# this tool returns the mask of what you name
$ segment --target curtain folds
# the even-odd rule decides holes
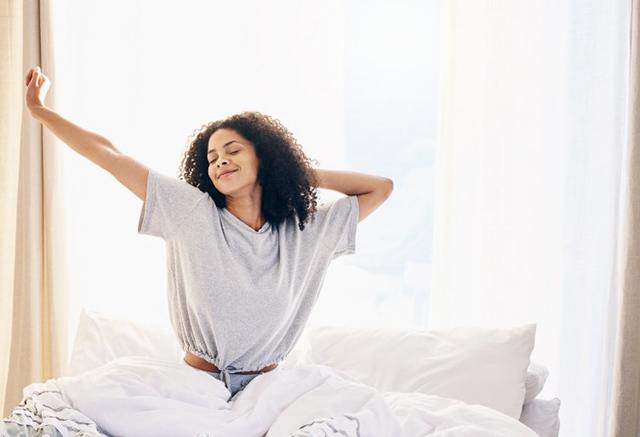
[[[622,200],[621,229],[619,239],[618,264],[617,275],[620,293],[618,333],[616,343],[613,390],[609,436],[613,437],[640,436],[640,317],[640,237],[640,45],[639,31],[640,19],[640,7],[637,0],[631,0],[630,64],[628,119],[628,135],[624,166],[624,176],[622,186]]]
[[[0,217],[2,229],[0,236],[0,398],[4,418],[22,400],[22,390],[26,385],[62,375],[68,354],[67,335],[67,295],[62,202],[60,185],[61,177],[60,145],[50,132],[43,131],[42,126],[32,118],[24,106],[25,76],[28,69],[38,65],[55,83],[53,30],[51,26],[52,2],[31,0],[2,0],[3,24],[0,28],[3,51],[1,91],[0,122]],[[55,102],[55,84],[47,96],[47,105]]]

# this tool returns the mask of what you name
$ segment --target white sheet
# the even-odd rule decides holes
[[[481,436],[537,437],[535,433],[517,420],[490,408],[432,395],[415,393],[379,392],[327,366],[308,365],[292,368],[279,368],[258,376],[230,402],[226,402],[230,394],[224,384],[210,375],[189,366],[185,363],[147,357],[131,356],[114,360],[101,367],[81,374],[48,381],[58,387],[68,403],[94,421],[109,435],[172,437],[178,436],[209,437],[221,435],[228,437],[290,437],[339,436],[355,437]]]

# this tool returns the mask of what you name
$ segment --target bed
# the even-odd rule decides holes
[[[550,373],[546,367],[529,359],[535,343],[535,324],[491,329],[465,327],[423,331],[354,328],[309,325],[288,357],[275,370],[258,376],[230,402],[226,402],[229,392],[222,383],[208,374],[188,366],[169,326],[144,324],[92,311],[82,310],[69,364],[64,376],[30,384],[24,388],[22,400],[0,424],[0,436],[83,437],[95,436],[292,437],[336,436],[360,437],[436,437],[453,436],[558,437],[560,399],[545,400],[538,397]]]

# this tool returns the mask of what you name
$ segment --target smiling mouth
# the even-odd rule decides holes
[[[230,172],[227,172],[221,175],[219,178],[220,179],[224,178],[238,171],[239,170],[234,170]]]

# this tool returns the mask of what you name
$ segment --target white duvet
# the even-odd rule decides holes
[[[359,437],[482,436],[537,437],[536,433],[515,419],[488,407],[467,404],[457,400],[416,393],[381,392],[329,367],[315,364],[286,368],[279,367],[256,377],[231,401],[227,403],[230,393],[221,381],[184,363],[146,357],[130,356],[117,359],[91,371],[47,381],[46,388],[59,390],[66,403],[72,407],[57,412],[58,418],[79,412],[96,423],[102,431],[112,436],[148,437],[309,437],[322,436]],[[37,386],[42,387],[46,384],[33,384],[25,388],[25,397]]]

